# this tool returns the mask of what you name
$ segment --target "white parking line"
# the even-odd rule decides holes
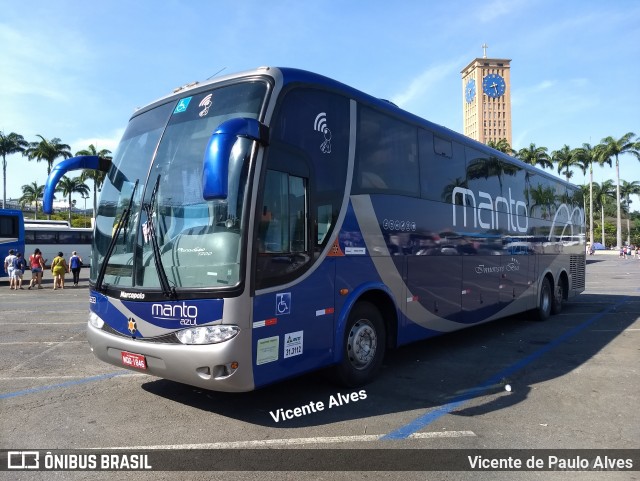
[[[0,346],[17,345],[39,344],[43,344],[50,345],[59,343],[61,341],[16,341],[14,342],[0,342]],[[85,344],[88,342],[85,340],[78,340],[76,341],[67,341],[64,343],[81,343]]]
[[[35,325],[45,325],[49,326],[54,325],[82,325],[87,323],[87,321],[80,321],[76,322],[10,322],[6,323],[0,322],[0,325],[4,326],[17,325],[23,325],[21,326],[28,325],[30,326]]]
[[[141,446],[111,447],[107,448],[90,448],[93,449],[134,450],[190,449],[224,449],[255,448],[279,446],[291,446],[317,444],[330,444],[356,442],[367,442],[378,441],[385,435],[382,434],[378,435],[364,435],[321,437],[278,439],[255,440],[193,444],[169,445]],[[409,436],[408,439],[425,439],[469,437],[474,437],[477,435],[472,431],[444,431],[440,432],[431,432],[415,433]]]
[[[49,348],[36,355],[31,357],[25,361],[9,369],[9,371],[14,371],[18,370],[23,367],[32,364],[32,361],[46,354],[55,349],[59,346],[68,343],[78,336],[85,333],[83,331],[82,333],[78,333],[62,341],[55,344]]]
[[[31,380],[39,381],[44,380],[48,381],[53,380],[81,379],[87,378],[87,375],[79,375],[75,376],[71,375],[61,375],[59,376],[34,376],[12,377],[0,377],[0,381],[33,381]],[[139,373],[131,373],[120,374],[119,377],[148,377],[147,374]]]
[[[640,331],[640,329],[633,328],[629,328],[627,329],[620,330],[612,329],[607,329],[591,330],[591,332],[621,332],[619,333],[627,332],[631,332]]]

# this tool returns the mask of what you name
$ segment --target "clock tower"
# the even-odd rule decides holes
[[[497,142],[501,139],[505,139],[512,146],[511,94],[510,75],[510,59],[487,58],[486,51],[487,45],[483,43],[483,57],[474,59],[461,72],[462,78],[464,134],[485,144],[489,141]]]

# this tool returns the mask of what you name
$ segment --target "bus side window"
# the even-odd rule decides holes
[[[307,269],[310,264],[308,233],[308,218],[307,179],[284,172],[267,170],[264,187],[263,199],[257,233],[256,288],[262,288],[288,282],[294,279]]]
[[[288,253],[303,252],[307,251],[306,228],[306,187],[304,179],[281,172],[269,170],[266,176],[262,213],[258,231],[258,248],[260,253]]]

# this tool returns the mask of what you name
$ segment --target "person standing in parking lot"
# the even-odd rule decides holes
[[[14,259],[16,258],[14,249],[10,249],[8,255],[4,261],[4,269],[8,276],[10,281],[10,289],[14,289],[14,284],[13,269]]]
[[[52,260],[51,266],[52,272],[54,279],[54,291],[58,288],[64,289],[64,280],[65,274],[69,269],[63,253],[59,252],[57,257]]]
[[[23,280],[23,276],[27,266],[25,260],[20,252],[18,252],[15,257],[13,261],[13,267],[12,276],[14,280],[14,290],[19,290],[17,289],[23,290],[22,284]]]
[[[78,255],[76,251],[72,251],[72,255],[69,259],[69,266],[71,271],[73,275],[73,284],[77,287],[79,280],[79,276],[81,268],[83,263],[82,258]]]
[[[28,289],[31,289],[33,287],[38,286],[38,289],[42,289],[42,280],[43,272],[45,264],[40,251],[37,247],[29,258],[30,268],[31,266],[32,277]]]

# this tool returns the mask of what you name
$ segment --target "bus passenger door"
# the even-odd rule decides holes
[[[257,386],[313,369],[326,363],[332,358],[331,346],[333,342],[335,263],[331,260],[327,260],[310,271],[313,261],[313,246],[310,241],[308,187],[308,178],[281,171],[267,170],[262,197],[260,203],[258,226],[254,243],[256,247],[255,264],[255,296],[253,301],[254,377]]]

